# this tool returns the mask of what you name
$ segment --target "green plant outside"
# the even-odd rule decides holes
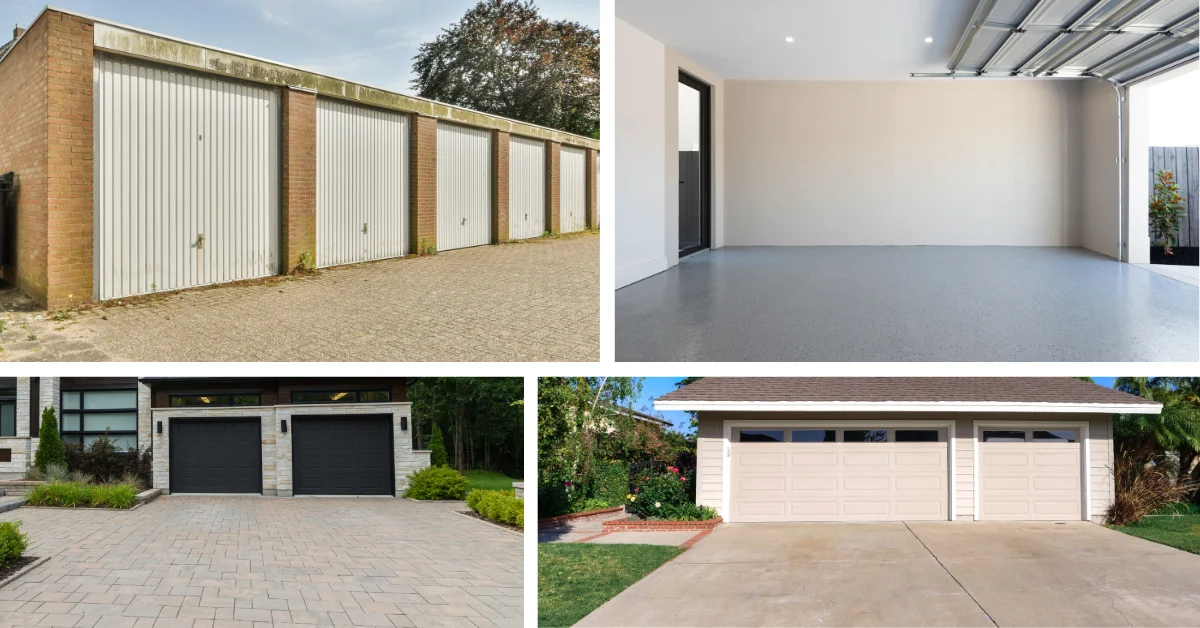
[[[513,490],[512,482],[519,481],[498,472],[477,470],[468,470],[463,472],[468,482],[468,490]]]
[[[65,449],[60,436],[56,415],[53,408],[47,407],[42,411],[38,447],[35,453],[34,466],[45,473],[48,465],[54,464],[61,465],[65,469],[67,465]]]
[[[516,498],[514,490],[474,490],[467,495],[466,502],[469,508],[487,519],[521,527],[523,527],[524,504],[523,499]]]
[[[72,508],[84,507],[122,509],[132,508],[136,503],[137,487],[125,484],[112,484],[100,485],[75,482],[56,482],[36,487],[29,493],[26,504],[30,506],[38,506]]]
[[[404,497],[421,500],[460,500],[466,498],[468,491],[466,477],[455,470],[445,466],[430,466],[414,472],[408,476],[409,484]]]
[[[1200,554],[1200,511],[1195,514],[1181,515],[1153,515],[1142,518],[1139,522],[1124,526],[1108,526],[1113,530],[1196,554]]]
[[[429,445],[430,451],[430,462],[432,466],[446,466],[448,463],[448,454],[445,447],[443,433],[436,423],[432,426],[432,432]]]
[[[22,557],[27,548],[28,542],[27,536],[20,531],[21,521],[7,521],[0,523],[0,566],[6,565]]]
[[[604,603],[684,551],[678,547],[668,546],[622,544],[600,545],[573,543],[547,543],[538,545],[538,625],[542,627],[561,627],[573,625]]]

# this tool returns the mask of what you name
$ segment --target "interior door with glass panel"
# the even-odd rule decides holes
[[[679,253],[680,257],[710,248],[711,208],[710,87],[697,79],[681,72],[679,76],[678,94],[679,226]]]

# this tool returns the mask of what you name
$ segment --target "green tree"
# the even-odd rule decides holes
[[[595,138],[599,138],[599,32],[575,22],[563,21],[552,22],[542,17],[532,0],[483,0],[466,12],[460,21],[443,30],[433,41],[422,44],[414,60],[412,85],[422,97]]]
[[[432,435],[430,441],[429,447],[431,454],[431,466],[448,466],[448,457],[444,442],[442,431],[435,422],[432,427]]]
[[[523,473],[523,407],[518,402],[524,397],[523,377],[504,378],[420,378],[409,387],[409,397],[413,405],[414,421],[438,426],[446,439],[448,463],[460,471],[471,469],[499,470],[518,477]]]
[[[1179,452],[1181,465],[1180,481],[1184,480],[1200,448],[1200,378],[1142,377],[1118,377],[1115,383],[1116,389],[1162,403],[1164,408],[1160,414],[1124,414],[1117,417],[1114,423],[1114,434],[1117,448],[1140,459],[1147,459],[1171,451]]]
[[[698,429],[698,411],[686,411],[690,418],[689,423],[690,430],[692,434],[695,434]],[[686,377],[675,383],[675,388],[678,389],[702,379],[701,377]]]
[[[53,408],[45,407],[42,412],[38,447],[35,453],[34,466],[45,473],[49,464],[56,464],[66,466],[66,452],[60,436],[56,416]]]

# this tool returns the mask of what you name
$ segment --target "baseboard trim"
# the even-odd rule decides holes
[[[666,257],[662,256],[627,268],[617,270],[615,276],[615,285],[618,289],[662,272],[669,268],[669,263]]]

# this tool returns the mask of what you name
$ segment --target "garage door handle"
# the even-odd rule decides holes
[[[368,223],[364,223],[363,226],[362,231],[365,235],[368,231]]]
[[[463,218],[461,221],[461,226],[465,226],[466,220],[466,218]]]
[[[203,234],[199,234],[197,240],[197,244],[196,244],[198,249],[202,249],[205,240],[205,236]]]

